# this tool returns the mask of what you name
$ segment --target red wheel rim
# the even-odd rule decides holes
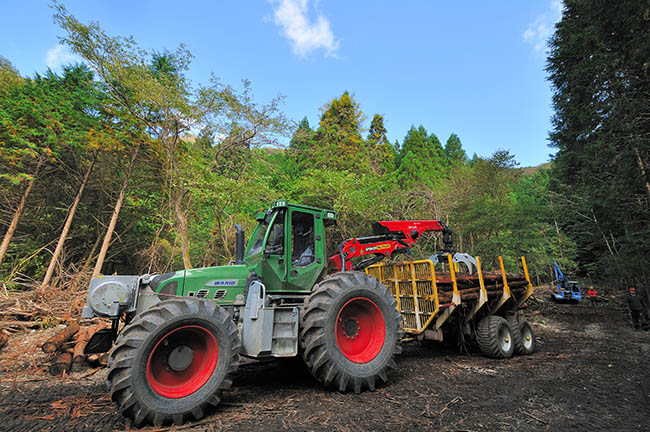
[[[190,395],[202,387],[209,379],[216,367],[218,359],[218,346],[214,335],[201,326],[189,325],[172,330],[159,340],[153,349],[148,359],[147,366],[147,379],[151,388],[160,395],[169,398],[180,398]]]
[[[385,341],[385,325],[383,316],[377,305],[367,298],[358,297],[350,300],[341,308],[337,317],[335,334],[338,346],[343,355],[349,360],[355,363],[366,363],[372,361],[380,353]]]

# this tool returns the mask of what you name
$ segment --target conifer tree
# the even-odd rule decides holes
[[[467,161],[467,155],[465,151],[462,147],[461,139],[453,132],[448,139],[444,149],[450,166],[455,166],[465,164]]]
[[[387,137],[387,131],[384,125],[383,115],[375,114],[370,125],[367,138],[367,143],[371,166],[374,171],[379,174],[384,174],[393,171],[395,162],[395,149],[390,143]]]
[[[311,153],[310,158],[316,167],[338,170],[352,170],[367,172],[370,166],[369,156],[361,134],[361,127],[364,117],[359,105],[346,90],[339,98],[335,98],[325,105],[315,136],[316,147]]]
[[[418,128],[412,127],[407,133],[403,141],[398,158],[397,179],[404,187],[425,186],[432,187],[441,183],[446,176],[447,159],[441,144],[437,137],[433,134],[429,135],[424,127],[421,124]]]
[[[561,220],[559,228],[570,234],[578,245],[578,261],[583,263],[581,271],[595,276],[616,278],[621,284],[620,275],[633,275],[649,281],[650,275],[644,258],[650,249],[650,190],[648,186],[647,168],[650,156],[650,70],[647,63],[650,56],[650,4],[633,0],[607,1],[566,0],[563,15],[551,42],[547,68],[554,90],[553,103],[555,111],[551,141],[557,152],[553,165],[553,190],[558,194]]]

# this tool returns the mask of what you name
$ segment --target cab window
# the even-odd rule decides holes
[[[292,237],[292,249],[291,262],[294,267],[303,267],[313,263],[315,259],[314,238],[315,240],[314,227],[314,218],[313,214],[295,211],[291,215]]]
[[[276,254],[280,255],[284,254],[284,227],[285,211],[281,209],[278,213],[270,229],[268,237],[266,246],[264,252],[268,254]]]
[[[267,217],[261,221],[256,230],[251,238],[250,243],[250,247],[247,256],[251,256],[257,253],[261,252],[263,244],[264,237],[267,231],[268,225]]]

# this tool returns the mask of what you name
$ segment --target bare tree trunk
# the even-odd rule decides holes
[[[650,198],[650,182],[648,181],[648,177],[646,171],[645,166],[639,152],[638,148],[635,145],[634,150],[637,158],[637,162],[643,177],[648,195]]]
[[[188,225],[187,219],[183,207],[183,200],[188,191],[178,191],[175,203],[175,211],[177,222],[177,226],[178,232],[181,238],[181,244],[182,256],[185,269],[191,269],[192,267],[190,259],[189,250]]]
[[[96,152],[92,161],[84,176],[73,203],[70,209],[61,234],[49,265],[42,283],[42,288],[46,288],[51,281],[59,257],[63,248],[64,243],[70,229],[74,216],[82,195],[95,163],[97,156]]]
[[[120,192],[118,197],[102,244],[92,276],[94,278],[100,274],[111,240],[126,192],[131,173],[137,157],[139,149],[139,144],[135,149],[130,160],[123,182]]]
[[[42,157],[39,157],[33,176],[22,195],[21,200],[16,210],[9,226],[0,245],[0,265],[1,265],[8,251],[9,245],[17,227],[26,205],[27,198],[28,198],[34,185],[36,177],[37,177],[42,163]]]
[[[97,248],[99,247],[100,239],[99,234],[95,241],[91,250],[87,256],[82,267],[81,268],[80,273],[85,273],[86,269],[89,267],[92,262],[96,252]]]
[[[557,219],[554,218],[554,223],[556,231],[557,237],[558,246],[559,248],[560,258],[563,258],[563,253],[560,235],[560,231]],[[595,220],[595,215],[594,218]]]

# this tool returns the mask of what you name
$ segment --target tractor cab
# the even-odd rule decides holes
[[[284,200],[274,202],[266,212],[257,214],[258,225],[251,235],[243,260],[248,269],[262,278],[267,292],[310,292],[315,283],[327,270],[327,260],[325,242],[325,226],[336,223],[336,212],[308,206],[292,204]]]

